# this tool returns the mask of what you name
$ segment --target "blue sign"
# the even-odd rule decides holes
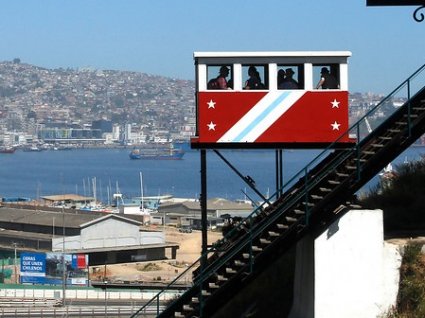
[[[44,281],[46,274],[46,254],[42,253],[22,253],[20,263],[20,270],[21,282],[28,282],[33,283],[40,282]]]
[[[88,255],[84,254],[73,254],[51,253],[28,253],[21,253],[20,272],[20,279],[21,283],[45,284],[56,285],[63,284],[64,277],[66,281],[66,285],[87,285],[88,281]]]

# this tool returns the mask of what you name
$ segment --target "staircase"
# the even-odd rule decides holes
[[[358,142],[350,147],[342,149],[333,149],[332,145],[325,150],[298,174],[287,183],[282,196],[275,198],[271,205],[258,208],[210,249],[202,271],[198,268],[194,273],[193,286],[160,313],[158,304],[158,317],[210,317],[234,295],[269,266],[308,232],[320,226],[324,228],[349,209],[360,208],[356,203],[355,193],[373,177],[425,133],[425,90],[423,77],[419,82],[420,89],[413,93],[413,81],[418,79],[419,75],[424,73],[425,64],[379,104],[343,134],[356,135]],[[375,114],[406,88],[407,102],[395,111],[370,133],[361,138],[367,119],[376,118]],[[131,317],[137,317],[145,307],[158,302],[161,291],[158,295]]]

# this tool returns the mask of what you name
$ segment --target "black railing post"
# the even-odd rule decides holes
[[[253,239],[252,230],[252,220],[250,220],[250,226],[249,231],[250,235],[249,252],[249,263],[250,267],[249,268],[251,274],[253,270],[253,260],[252,243]]]
[[[356,151],[356,153],[355,155],[357,159],[356,162],[356,168],[357,176],[357,180],[360,180],[360,158],[361,152],[360,154],[360,149],[359,145],[361,140],[360,139],[360,123],[358,123],[357,126],[357,132],[358,140],[355,147]]]
[[[305,196],[305,204],[306,218],[305,223],[307,227],[309,224],[310,212],[308,206],[308,171],[306,167],[304,170],[305,176],[304,174],[305,182],[305,188],[304,192]]]
[[[275,192],[280,194],[280,190],[279,190],[281,187],[279,176],[279,154],[277,149],[275,152],[275,174],[276,190]]]
[[[206,154],[206,150],[202,149],[201,152],[201,196],[200,200],[201,208],[201,215],[202,237],[202,254],[200,262],[201,270],[202,274],[207,266],[207,254],[208,246],[207,229],[208,225],[207,216],[207,173]],[[203,315],[203,307],[202,286],[201,282],[199,294],[200,304],[200,309],[199,313],[201,318]]]
[[[279,186],[280,190],[279,195],[282,195],[283,193],[283,184],[284,186],[283,179],[283,150],[281,149],[279,149],[279,166],[280,188]]]
[[[410,85],[410,79],[408,79],[407,82],[407,94],[408,102],[407,100],[408,106],[408,137],[411,137],[411,131],[412,127],[411,126],[411,108]]]

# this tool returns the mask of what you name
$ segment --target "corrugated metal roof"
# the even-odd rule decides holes
[[[207,200],[207,210],[214,210],[218,211],[223,210],[254,210],[251,204],[243,202],[230,201],[222,198],[215,198],[213,199]],[[160,205],[160,210],[165,210],[171,207],[183,206],[190,210],[201,210],[200,201],[183,201],[185,202],[173,203],[164,203]]]
[[[95,199],[92,197],[87,197],[75,194],[64,194],[62,195],[58,195],[44,196],[40,197],[45,200],[52,201],[92,201]]]
[[[88,213],[86,214],[80,214],[64,212],[56,212],[36,210],[20,209],[1,207],[0,210],[0,222],[11,222],[25,224],[43,225],[44,226],[48,225],[53,226],[53,224],[58,227],[62,227],[64,222],[66,228],[79,228],[81,224],[89,222],[102,217],[102,215],[97,215]]]
[[[178,248],[180,244],[176,243],[165,243],[163,244],[156,244],[134,245],[123,246],[109,247],[98,248],[82,249],[77,249],[73,250],[71,249],[67,249],[67,253],[85,253],[106,252],[114,251],[133,250],[141,250],[157,248],[172,248],[170,247]]]

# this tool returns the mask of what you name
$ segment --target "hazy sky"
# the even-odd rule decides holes
[[[416,7],[366,7],[366,0],[298,0],[294,1],[276,0],[229,0],[225,1],[189,0],[172,1],[168,0],[10,0],[1,2],[0,17],[0,62],[18,57],[24,62],[49,68],[65,67],[87,67],[136,71],[184,79],[194,79],[193,51],[285,51],[308,50],[345,50],[353,52],[349,62],[349,84],[351,92],[362,92],[389,93],[425,62],[425,22],[419,23],[413,20],[412,15]]]

